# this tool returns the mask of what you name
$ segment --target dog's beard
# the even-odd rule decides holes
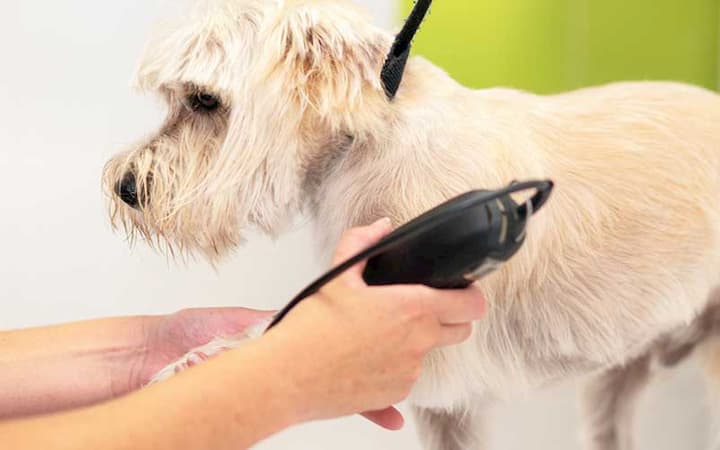
[[[161,139],[149,147],[117,157],[107,164],[104,174],[104,188],[110,199],[110,217],[114,229],[124,231],[131,243],[135,243],[139,237],[156,250],[174,258],[198,254],[214,263],[243,242],[241,231],[245,226],[239,193],[232,188],[215,190],[210,194],[208,190],[208,176],[212,162],[214,142],[207,142],[182,151],[171,151],[176,145]],[[132,173],[135,179],[137,196],[137,206],[133,207],[125,203],[115,192],[117,185],[127,173]]]

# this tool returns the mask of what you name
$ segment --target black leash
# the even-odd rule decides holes
[[[401,84],[407,61],[409,57],[413,39],[424,20],[433,0],[417,0],[413,9],[405,24],[395,40],[381,72],[381,78],[386,95],[388,99],[393,100]]]

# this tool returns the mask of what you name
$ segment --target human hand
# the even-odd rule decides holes
[[[441,291],[419,286],[368,287],[362,279],[363,264],[359,264],[328,285],[316,295],[302,303],[279,325],[267,333],[266,345],[272,343],[275,357],[286,365],[284,373],[295,377],[294,383],[301,397],[301,420],[332,418],[364,411],[365,417],[388,429],[400,429],[403,425],[403,417],[392,405],[405,399],[421,373],[422,363],[426,354],[435,348],[457,344],[467,339],[471,333],[471,322],[481,318],[484,312],[484,298],[476,286],[463,290]],[[339,263],[378,241],[391,230],[389,221],[381,221],[371,226],[348,231],[338,245],[334,262]]]
[[[191,351],[212,341],[217,338],[229,338],[240,335],[247,329],[267,319],[275,313],[271,311],[261,311],[242,308],[205,308],[203,309],[186,309],[170,315],[152,318],[144,328],[145,351],[141,355],[136,365],[136,370],[132,370],[130,383],[133,389],[139,388],[148,383],[159,370],[176,361]],[[216,355],[199,355],[200,362]]]

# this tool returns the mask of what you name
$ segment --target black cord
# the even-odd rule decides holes
[[[410,15],[406,21],[401,31],[397,35],[381,72],[381,78],[386,95],[391,100],[395,97],[403,78],[406,64],[409,57],[412,42],[426,16],[433,0],[417,0]]]
[[[403,28],[397,36],[395,42],[391,51],[391,55],[395,56],[399,56],[406,52],[410,47],[415,36],[426,16],[433,0],[418,0],[415,5]]]

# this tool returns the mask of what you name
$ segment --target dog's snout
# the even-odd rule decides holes
[[[138,208],[140,203],[138,197],[136,177],[134,173],[128,171],[119,182],[115,185],[115,192],[122,201],[132,208]]]

